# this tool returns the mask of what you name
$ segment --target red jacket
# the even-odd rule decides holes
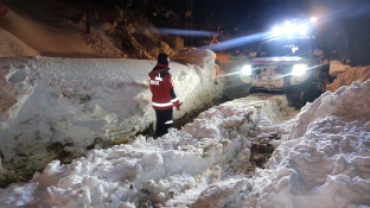
[[[159,110],[163,110],[170,109],[174,107],[180,107],[180,102],[174,92],[174,85],[171,74],[170,75],[168,71],[169,69],[166,65],[158,63],[154,69],[148,74],[150,78],[149,83],[150,89],[153,95],[152,96],[153,108]]]

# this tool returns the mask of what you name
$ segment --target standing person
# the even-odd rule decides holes
[[[168,128],[171,128],[173,123],[173,107],[176,107],[179,112],[181,104],[174,91],[174,84],[168,67],[169,63],[169,57],[165,54],[161,53],[158,57],[158,63],[149,74],[150,79],[149,83],[150,89],[152,93],[152,99],[153,107],[156,113],[157,123],[156,129],[156,133],[157,137],[160,137],[168,132]]]

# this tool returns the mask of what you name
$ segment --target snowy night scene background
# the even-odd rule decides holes
[[[332,1],[322,2],[314,0],[254,1],[154,1],[148,0],[86,1],[0,0],[0,207],[71,208],[142,208],[156,207],[226,208],[279,207],[370,208],[370,43],[369,37],[370,6],[368,1]],[[333,78],[326,86],[326,91],[312,101],[298,107],[283,93],[248,93],[250,86],[246,86],[234,71],[243,57],[253,50],[255,40],[231,46],[223,44],[241,37],[252,37],[272,25],[274,20],[313,14],[324,19],[317,30],[317,38],[331,67]],[[170,55],[169,69],[174,81],[176,94],[183,103],[180,111],[174,111],[174,128],[161,138],[154,138],[155,114],[151,104],[151,93],[148,86],[148,74],[157,63],[156,58],[160,52]]]

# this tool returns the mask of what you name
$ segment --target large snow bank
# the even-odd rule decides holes
[[[336,79],[335,79],[333,83],[327,85],[326,89],[332,91],[330,92],[335,92],[336,90],[342,86],[347,86],[351,85],[351,83],[355,81],[359,81],[361,83],[369,79],[370,79],[370,66],[366,66],[352,67],[344,65],[342,65],[343,67],[346,66],[345,70],[341,71],[343,73],[338,74]],[[332,63],[330,66],[330,70],[332,70]]]
[[[155,119],[155,114],[151,104],[151,94],[148,88],[148,74],[156,63],[155,61],[126,59],[74,59],[36,57],[32,58],[5,58],[0,60],[0,105],[2,109],[0,116],[0,141],[3,143],[0,148],[2,160],[8,170],[15,170],[19,173],[20,169],[33,170],[43,169],[53,158],[63,159],[63,162],[70,162],[71,158],[80,157],[85,153],[87,148],[100,148],[104,145],[118,144],[127,141],[138,132],[148,129]],[[171,72],[176,86],[175,91],[180,99],[184,104],[181,111],[175,111],[174,117],[178,120],[195,109],[204,108],[221,98],[223,86],[220,81],[218,85],[214,85],[215,72],[210,69],[205,69],[190,65],[186,66],[176,63],[170,63]]]
[[[216,192],[218,188],[230,187],[225,192],[224,197],[235,191],[234,186],[246,181],[249,178],[232,177],[237,173],[253,173],[255,163],[245,159],[262,157],[264,153],[253,150],[254,142],[247,138],[249,133],[256,132],[253,138],[276,142],[277,135],[286,134],[285,123],[275,122],[273,117],[281,117],[282,113],[286,115],[292,113],[292,109],[286,105],[287,101],[285,97],[278,96],[268,100],[260,100],[256,101],[259,97],[251,97],[226,103],[220,106],[214,107],[200,114],[198,118],[192,123],[187,124],[182,131],[173,129],[160,140],[139,136],[131,144],[115,146],[105,150],[92,150],[86,156],[75,160],[69,165],[61,165],[59,161],[52,161],[42,173],[36,173],[30,183],[22,184],[13,184],[6,189],[0,189],[0,207],[7,207],[138,207],[166,207],[190,205],[195,201],[202,189],[209,187]],[[275,132],[276,135],[269,136],[266,132]],[[228,200],[233,200],[233,194]],[[268,147],[266,143],[260,145]],[[241,185],[238,190],[242,189]]]

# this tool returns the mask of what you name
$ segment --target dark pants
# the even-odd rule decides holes
[[[173,121],[173,108],[166,110],[157,110],[155,109],[157,121],[156,132],[156,137],[160,137],[167,133],[168,133],[168,129],[172,127]]]

